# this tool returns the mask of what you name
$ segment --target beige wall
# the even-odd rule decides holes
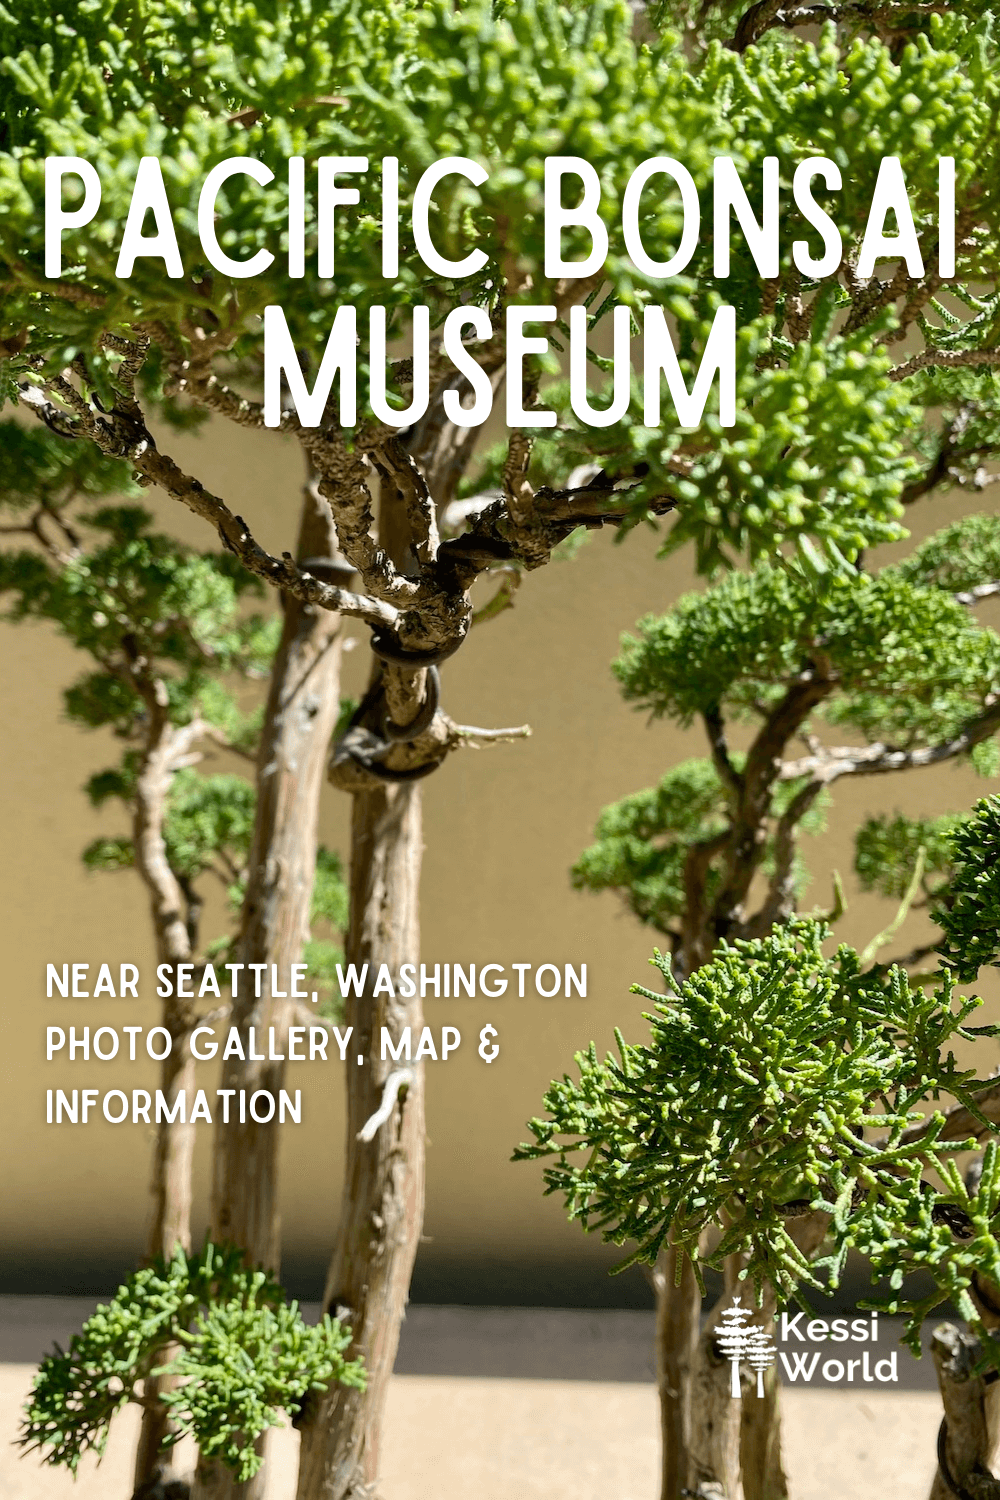
[[[586,962],[591,982],[587,1000],[428,1000],[428,1020],[459,1025],[465,1044],[452,1061],[430,1067],[427,1236],[418,1271],[417,1292],[435,1298],[565,1302],[644,1295],[638,1279],[607,1286],[602,1269],[614,1257],[565,1221],[560,1204],[539,1193],[540,1170],[508,1163],[545,1086],[592,1037],[607,1047],[616,1022],[632,1037],[643,1030],[630,982],[644,980],[653,937],[606,898],[573,893],[566,874],[604,803],[649,784],[677,759],[702,750],[699,734],[647,723],[620,702],[608,669],[620,632],[647,610],[663,611],[691,581],[689,559],[655,560],[655,537],[643,528],[620,546],[597,536],[572,564],[557,564],[526,578],[515,609],[477,632],[444,673],[444,706],[459,721],[489,726],[531,722],[530,742],[456,755],[425,786],[426,850],[422,894],[425,961]],[[152,1065],[44,1064],[44,1025],[156,1024],[152,953],[141,890],[134,876],[87,875],[78,858],[85,842],[112,829],[115,813],[91,811],[80,789],[87,776],[118,757],[111,735],[82,732],[62,719],[60,690],[86,664],[47,626],[2,629],[5,692],[3,908],[7,930],[3,1048],[4,1238],[14,1285],[54,1291],[99,1288],[141,1252],[151,1136],[142,1126],[46,1127],[44,1088],[148,1086],[155,1083]],[[342,1095],[339,1065],[315,1066],[290,1080],[304,1089],[304,1124],[284,1131],[282,1171],[286,1262],[295,1282],[312,1287],[335,1233],[341,1163]],[[249,520],[263,543],[277,552],[291,544],[295,526],[297,454],[274,437],[215,429],[200,438],[170,439],[172,451]],[[816,876],[807,901],[827,901],[833,867],[850,877],[852,827],[871,810],[939,811],[965,808],[988,788],[967,769],[944,769],[838,788],[829,832],[806,850]],[[45,1001],[45,963],[137,961],[147,979],[139,1001]],[[844,939],[862,944],[890,918],[889,905],[857,896],[848,877],[851,904],[841,930]],[[346,854],[347,799],[329,789],[323,798],[322,837]],[[213,541],[201,522],[152,495],[164,524],[197,546]],[[925,505],[914,518],[919,534],[973,506],[963,499]],[[500,1030],[501,1058],[488,1069],[475,1054],[479,1028],[489,1021]],[[197,1192],[200,1225],[205,1221],[209,1129],[200,1126]],[[357,684],[366,667],[362,628],[352,627],[360,647],[347,657],[347,687]],[[983,1072],[995,1066],[995,1043],[986,1042],[976,1062]],[[214,1090],[214,1067],[206,1063],[198,1083]]]

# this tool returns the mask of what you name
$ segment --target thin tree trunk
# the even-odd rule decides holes
[[[420,787],[412,782],[356,794],[353,813],[349,961],[369,965],[364,995],[347,999],[347,1023],[353,1027],[348,1064],[348,1151],[337,1245],[331,1263],[324,1300],[325,1309],[350,1324],[353,1334],[351,1357],[363,1355],[368,1372],[367,1390],[360,1392],[336,1386],[318,1398],[303,1427],[298,1488],[299,1500],[361,1500],[374,1495],[382,1415],[422,1225],[424,1193],[424,1123],[422,1066],[413,1063],[393,1111],[368,1143],[358,1140],[359,1132],[380,1106],[387,1078],[402,1065],[382,1056],[381,1033],[385,1027],[396,1043],[407,1026],[415,1042],[422,1025],[421,999],[398,997],[400,965],[417,961],[419,950],[418,890],[422,848]],[[372,993],[380,965],[387,965],[397,996]]]
[[[330,742],[339,711],[340,616],[285,598],[283,631],[274,663],[258,759],[256,816],[248,879],[235,962],[264,964],[258,996],[252,970],[239,971],[230,1024],[239,1028],[246,1061],[233,1057],[223,1063],[222,1087],[238,1091],[230,1100],[229,1120],[217,1123],[213,1167],[212,1238],[244,1248],[250,1261],[277,1272],[280,1260],[277,1169],[278,1129],[276,1122],[256,1123],[250,1116],[249,1099],[261,1089],[276,1099],[284,1081],[284,1062],[251,1060],[249,1029],[255,1028],[256,1052],[267,1054],[270,1028],[274,1028],[275,1053],[284,1053],[289,1002],[274,991],[272,977],[277,970],[278,990],[288,992],[289,965],[299,962],[308,936],[315,871],[319,803]],[[199,1500],[262,1500],[266,1470],[241,1485],[220,1462],[201,1460],[192,1493]],[[328,504],[306,487],[298,546],[298,559],[334,557],[335,537]],[[246,1120],[240,1122],[240,1090],[246,1091]]]
[[[764,1374],[764,1399],[754,1398],[743,1403],[740,1446],[740,1461],[745,1500],[787,1500],[789,1490],[782,1457],[780,1410],[780,1384],[775,1366]],[[790,1220],[788,1226],[790,1236],[803,1254],[810,1260],[820,1250],[831,1220],[827,1213],[816,1211]],[[761,1309],[755,1314],[754,1321],[773,1334],[777,1302],[773,1286],[765,1282]]]
[[[939,1466],[932,1486],[930,1500],[952,1500],[959,1494],[970,1500],[1000,1500],[1000,1481],[993,1476],[990,1466],[998,1435],[998,1398],[996,1388],[988,1388],[975,1369],[982,1352],[979,1343],[972,1334],[952,1324],[942,1324],[934,1332],[931,1346],[944,1407],[944,1421],[938,1439]]]
[[[659,1254],[652,1278],[656,1296],[656,1360],[661,1432],[661,1500],[677,1500],[691,1486],[690,1460],[692,1433],[692,1376],[699,1336],[701,1295],[689,1260],[685,1257],[680,1283],[676,1285],[677,1252],[668,1247]]]
[[[743,1500],[740,1476],[740,1437],[742,1401],[732,1397],[730,1364],[718,1347],[715,1329],[720,1323],[723,1309],[729,1306],[741,1289],[736,1277],[738,1268],[731,1256],[726,1262],[723,1294],[705,1319],[691,1368],[689,1399],[692,1413],[689,1459],[689,1491],[696,1496],[724,1500]]]
[[[319,802],[329,745],[339,710],[340,616],[285,598],[282,636],[273,668],[258,758],[256,816],[236,962],[265,964],[258,996],[254,976],[248,968],[239,973],[230,1024],[238,1026],[245,1053],[249,1054],[249,1027],[254,1026],[258,1052],[262,1050],[273,1025],[279,1053],[288,1021],[286,1000],[272,993],[272,973],[276,966],[280,990],[286,990],[290,964],[299,962],[308,934],[315,869]],[[229,1121],[217,1127],[213,1171],[213,1236],[246,1249],[250,1261],[278,1270],[280,1256],[276,1171],[278,1133],[274,1124],[239,1120],[238,1094],[233,1098]],[[336,543],[328,506],[306,488],[298,548],[298,557],[332,557]],[[223,1064],[222,1086],[251,1093],[264,1089],[276,1096],[284,1078],[284,1063],[252,1060],[231,1058]]]
[[[165,691],[161,683],[143,682],[149,717],[147,739],[137,778],[133,822],[133,848],[137,870],[146,888],[154,927],[157,963],[169,965],[176,975],[176,965],[191,960],[192,934],[184,892],[169,864],[163,835],[166,801],[177,764],[201,729],[196,723],[177,730],[169,724]],[[154,1204],[147,1245],[148,1257],[169,1259],[178,1247],[189,1251],[195,1126],[180,1117],[158,1123],[151,1183]],[[163,1002],[162,1022],[171,1036],[171,1050],[161,1064],[161,1089],[171,1109],[182,1090],[190,1099],[196,1071],[187,1044],[192,1022],[189,1007],[177,996],[174,982],[174,995]],[[134,1473],[136,1492],[160,1479],[177,1477],[173,1449],[162,1446],[171,1429],[167,1409],[157,1402],[144,1407]],[[149,1377],[145,1383],[145,1396],[155,1398],[170,1384],[170,1377]]]

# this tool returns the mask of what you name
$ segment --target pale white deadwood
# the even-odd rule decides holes
[[[404,1068],[392,1071],[386,1079],[383,1088],[381,1104],[357,1133],[357,1140],[367,1143],[373,1140],[379,1129],[391,1117],[400,1089],[411,1082],[413,1077],[413,1068]]]

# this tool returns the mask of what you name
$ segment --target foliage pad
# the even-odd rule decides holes
[[[862,1250],[897,1291],[909,1270],[928,1269],[940,1290],[920,1307],[894,1297],[892,1306],[910,1311],[912,1335],[927,1308],[951,1294],[971,1320],[977,1317],[967,1292],[973,1272],[1000,1274],[994,1155],[987,1154],[988,1187],[972,1200],[950,1158],[971,1142],[942,1142],[940,1112],[915,1140],[903,1135],[920,1117],[916,1107],[945,1091],[982,1119],[971,1097],[977,1081],[957,1066],[948,1043],[977,1034],[964,1023],[980,1001],[955,998],[948,975],[933,995],[910,987],[904,970],[861,972],[858,956],[845,946],[828,960],[820,948],[829,930],[816,920],[792,921],[766,939],[720,946],[713,961],[675,987],[667,960],[657,952],[652,960],[672,992],[666,998],[638,985],[633,990],[652,1002],[650,1043],[634,1047],[617,1034],[620,1056],[599,1060],[594,1046],[577,1056],[579,1082],[565,1075],[544,1096],[548,1117],[531,1121],[533,1144],[520,1147],[514,1159],[546,1158],[546,1191],[562,1193],[571,1216],[615,1243],[636,1242],[625,1264],[654,1261],[669,1233],[683,1255],[718,1268],[730,1253],[744,1256],[744,1277],[773,1283],[781,1298],[793,1297],[802,1283],[821,1285],[787,1230],[789,1217],[814,1209],[831,1214],[832,1252],[822,1263],[835,1286],[850,1248]],[[715,1248],[706,1254],[698,1242],[711,1228],[722,1230]],[[939,1188],[924,1179],[930,1167],[944,1178]]]
[[[242,1483],[262,1465],[253,1443],[266,1428],[279,1424],[281,1410],[295,1414],[309,1389],[323,1390],[333,1381],[363,1389],[365,1377],[361,1362],[344,1360],[351,1332],[327,1316],[315,1328],[304,1325],[295,1302],[287,1303],[283,1288],[264,1271],[246,1267],[242,1251],[208,1244],[195,1259],[178,1250],[169,1264],[161,1260],[132,1274],[107,1306],[99,1306],[65,1353],[58,1347],[44,1358],[26,1407],[19,1443],[28,1449],[41,1448],[46,1462],[75,1470],[87,1449],[103,1455],[112,1416],[130,1401],[142,1401],[137,1385],[150,1374],[169,1373],[183,1378],[179,1388],[161,1394],[177,1427],[169,1443],[193,1434],[204,1454],[220,1459]]]

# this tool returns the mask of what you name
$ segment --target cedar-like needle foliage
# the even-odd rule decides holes
[[[198,1256],[188,1258],[179,1248],[170,1262],[159,1261],[132,1274],[109,1303],[98,1307],[64,1352],[58,1347],[43,1359],[26,1407],[19,1442],[25,1449],[41,1449],[47,1462],[75,1470],[88,1449],[102,1455],[113,1415],[130,1402],[143,1403],[140,1383],[152,1374],[169,1373],[183,1378],[175,1389],[160,1393],[174,1420],[171,1444],[190,1434],[198,1440],[203,1453],[219,1458],[242,1482],[257,1472],[263,1460],[253,1447],[258,1435],[281,1421],[281,1412],[296,1414],[307,1391],[324,1389],[333,1382],[364,1389],[365,1377],[361,1362],[344,1360],[351,1331],[327,1316],[315,1327],[303,1324],[296,1302],[288,1303],[284,1290],[267,1272],[247,1267],[242,1252],[208,1243]]]
[[[893,1287],[892,1306],[910,1312],[912,1335],[929,1304],[956,1296],[966,1316],[977,1316],[966,1293],[975,1269],[990,1276],[1000,1270],[1000,1200],[994,1156],[989,1155],[986,1192],[971,1200],[951,1159],[972,1142],[941,1140],[943,1117],[936,1111],[920,1130],[921,1108],[944,1093],[958,1099],[991,1131],[974,1104],[975,1077],[956,1063],[951,1043],[997,1030],[967,1026],[978,1000],[957,998],[947,973],[932,994],[911,986],[903,969],[862,971],[856,954],[847,946],[824,958],[825,925],[800,919],[759,940],[720,946],[713,961],[674,986],[668,960],[656,952],[653,961],[672,992],[665,997],[638,985],[633,990],[651,1002],[649,1043],[633,1046],[617,1034],[619,1055],[600,1059],[594,1046],[576,1056],[579,1076],[553,1083],[545,1096],[546,1117],[531,1121],[532,1144],[520,1146],[515,1159],[544,1159],[547,1192],[562,1194],[570,1216],[616,1244],[635,1243],[623,1265],[653,1261],[668,1236],[695,1265],[720,1267],[730,1253],[743,1256],[742,1273],[759,1285],[766,1278],[786,1300],[803,1284],[818,1286],[821,1266],[835,1286],[850,1249],[863,1250]],[[832,1250],[825,1260],[811,1265],[788,1234],[788,1218],[813,1209],[829,1212]],[[911,1305],[897,1295],[905,1273],[918,1268],[929,1270],[939,1290],[930,1303]],[[720,1231],[713,1249],[699,1248],[706,1230]]]
[[[956,831],[953,842],[956,867],[951,883],[949,906],[936,916],[946,936],[940,950],[946,963],[953,968],[961,982],[971,982],[983,966],[1000,964],[1000,796],[981,800],[972,817]]]

